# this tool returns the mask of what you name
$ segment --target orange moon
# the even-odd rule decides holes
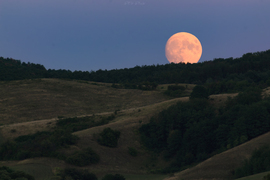
[[[197,63],[199,60],[202,54],[202,46],[200,42],[197,38],[197,37],[189,33],[185,32],[180,32],[171,36],[168,40],[165,47],[165,55],[169,62],[178,63],[182,62],[185,63]]]

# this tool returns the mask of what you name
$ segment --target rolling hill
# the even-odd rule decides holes
[[[35,80],[25,80],[6,82],[1,83],[1,102],[2,109],[5,109],[1,115],[1,133],[2,141],[20,136],[34,133],[40,131],[53,129],[57,120],[61,117],[100,116],[106,116],[114,114],[117,109],[116,118],[108,124],[87,129],[75,132],[74,134],[80,137],[78,144],[65,151],[64,153],[70,153],[76,150],[90,147],[101,155],[101,162],[97,165],[88,167],[92,171],[101,176],[105,173],[142,174],[148,173],[152,170],[166,166],[168,163],[163,160],[158,155],[154,155],[143,147],[140,143],[138,128],[143,124],[148,123],[151,117],[179,101],[188,101],[188,97],[176,98],[167,97],[163,93],[167,85],[162,85],[158,90],[152,91],[148,91],[124,89],[115,89],[110,87],[110,84],[84,81],[70,81],[55,79],[37,79]],[[19,168],[28,167],[32,168],[31,164],[40,164],[41,167],[45,166],[53,172],[60,167],[68,167],[72,166],[59,160],[48,158],[35,158],[21,161],[13,161],[1,162],[2,165],[8,165]],[[94,134],[102,131],[106,126],[121,131],[121,137],[117,148],[112,148],[101,146],[94,140]],[[233,96],[236,94],[228,94],[226,95],[214,95],[211,99],[212,103],[219,104],[225,102],[228,96]],[[139,155],[135,157],[130,156],[128,152],[128,147],[132,147],[137,149]],[[190,88],[194,87],[190,84]]]
[[[70,153],[76,150],[90,147],[100,154],[101,158],[99,165],[88,167],[94,172],[102,175],[106,172],[113,172],[129,174],[144,174],[150,171],[157,160],[152,160],[152,155],[139,144],[139,136],[137,130],[140,125],[149,121],[150,117],[180,100],[181,101],[187,101],[189,97],[177,98],[172,98],[164,95],[163,93],[167,85],[162,85],[158,90],[152,91],[147,91],[128,89],[116,89],[111,87],[111,84],[90,82],[86,81],[71,81],[55,79],[36,79],[34,80],[21,80],[17,81],[1,82],[1,124],[0,128],[1,136],[1,142],[18,137],[23,135],[32,134],[38,131],[51,130],[55,127],[55,123],[60,119],[66,117],[90,117],[88,116],[105,117],[115,113],[115,119],[108,124],[76,132],[74,134],[81,138],[78,144],[68,149],[63,153]],[[20,161],[9,161],[0,163],[2,165],[9,165],[16,168],[23,169],[26,167],[32,168],[31,164],[39,164],[47,167],[53,171],[58,168],[68,167],[71,166],[59,160],[48,158],[36,158]],[[117,148],[110,148],[98,145],[93,139],[93,134],[101,131],[104,127],[109,127],[120,130],[122,134]],[[137,149],[139,153],[138,157],[131,157],[128,152],[128,147],[132,147]],[[194,85],[189,85],[191,89],[191,90]]]

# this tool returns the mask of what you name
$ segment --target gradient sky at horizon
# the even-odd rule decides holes
[[[240,57],[244,54],[250,52],[264,51],[270,48],[270,0],[265,0],[0,0],[0,56],[14,58],[22,61],[42,64],[48,69],[63,69],[88,71],[102,69],[118,69],[138,66],[169,63],[165,56],[165,45],[170,36],[178,32],[189,32],[196,36],[201,42],[203,49],[202,57],[199,62],[212,60],[218,58]]]

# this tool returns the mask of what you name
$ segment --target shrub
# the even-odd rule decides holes
[[[99,162],[100,158],[99,155],[90,148],[87,149],[81,152],[78,151],[76,152],[72,155],[67,158],[66,161],[67,162],[74,165],[82,167],[82,166],[86,166],[91,164],[95,164]]]
[[[120,133],[121,135],[120,131],[114,130],[113,130],[110,128],[106,128],[99,134],[100,138],[98,138],[98,142],[101,146],[102,145],[109,147],[117,147],[118,141],[119,137],[120,139]]]
[[[134,148],[130,147],[128,147],[128,152],[131,156],[136,157],[138,155],[138,151]]]

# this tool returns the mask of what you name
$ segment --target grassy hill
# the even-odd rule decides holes
[[[145,91],[134,89],[116,89],[111,87],[111,84],[85,81],[73,81],[54,79],[38,79],[34,80],[27,80],[0,82],[0,94],[1,108],[0,118],[1,124],[0,129],[2,141],[8,139],[12,139],[19,136],[34,133],[38,131],[49,130],[53,129],[57,120],[63,117],[79,117],[88,116],[105,117],[115,113],[115,118],[108,124],[102,125],[72,133],[81,138],[78,143],[63,151],[64,154],[70,154],[74,151],[90,147],[99,154],[101,158],[99,164],[84,167],[100,177],[108,173],[116,173],[125,174],[128,180],[143,179],[164,179],[165,175],[146,175],[154,170],[165,167],[169,162],[164,161],[160,156],[147,150],[140,144],[138,128],[143,124],[148,123],[151,117],[179,101],[189,101],[188,97],[176,98],[172,98],[162,94],[168,85],[159,86],[156,91]],[[191,168],[176,174],[169,180],[178,179],[214,179],[212,178],[228,179],[232,178],[232,170],[240,165],[242,160],[250,156],[251,152],[257,147],[269,143],[270,134],[268,133],[215,156]],[[7,165],[19,170],[23,170],[35,176],[37,180],[48,179],[60,168],[71,167],[75,167],[60,160],[49,158],[34,158],[21,161],[4,161],[0,162],[0,166]],[[111,148],[99,145],[95,139],[95,134],[100,133],[106,126],[121,132],[117,148]],[[217,106],[222,106],[229,96],[234,96],[237,94],[219,94],[210,96],[209,101]],[[129,147],[136,149],[138,153],[137,157],[131,156],[128,152]],[[194,85],[189,85],[187,92],[190,92]]]
[[[138,107],[155,103],[170,99],[159,91],[143,91],[139,90],[117,89],[110,87],[111,84],[88,82],[89,81],[70,81],[55,79],[34,79],[36,80],[4,81],[0,82],[0,100],[1,102],[0,107],[1,111],[0,116],[0,124],[9,124],[37,120],[55,118],[59,116],[72,117],[83,115],[126,109],[134,107]]]
[[[1,111],[0,118],[1,124],[0,128],[1,142],[23,135],[32,134],[38,131],[51,130],[55,127],[55,123],[59,118],[68,117],[82,117],[86,116],[105,117],[115,113],[116,118],[108,124],[73,133],[80,137],[80,143],[62,152],[68,154],[80,149],[90,147],[97,152],[101,157],[101,162],[95,166],[88,167],[92,171],[101,176],[107,173],[112,172],[130,174],[144,174],[157,166],[163,166],[162,163],[156,164],[159,160],[140,145],[137,129],[140,125],[149,121],[150,117],[180,100],[187,101],[189,97],[171,99],[163,93],[168,85],[161,85],[154,91],[146,91],[130,89],[116,89],[111,87],[111,84],[105,83],[98,83],[86,81],[73,81],[54,79],[37,79],[33,80],[25,80],[0,82],[0,91]],[[74,167],[59,160],[48,158],[35,158],[21,161],[1,161],[0,165],[7,165],[33,174],[39,179],[42,173],[33,173],[38,172],[42,169],[46,170],[44,176],[50,176],[57,168]],[[94,133],[98,133],[106,127],[110,127],[121,131],[121,137],[117,148],[110,148],[99,145],[93,138]],[[133,158],[128,152],[129,147],[136,148],[138,156]],[[190,93],[194,85],[190,85],[185,93]]]

